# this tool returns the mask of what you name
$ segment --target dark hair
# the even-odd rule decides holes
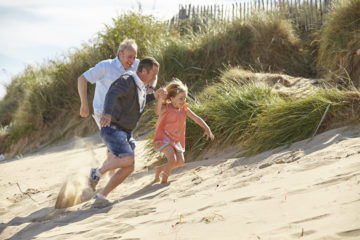
[[[153,58],[151,57],[146,57],[142,59],[139,63],[137,70],[137,72],[142,72],[143,69],[146,69],[148,73],[151,69],[152,69],[154,65],[158,67],[161,65]]]

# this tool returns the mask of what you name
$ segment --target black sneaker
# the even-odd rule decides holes
[[[100,179],[100,177],[96,175],[96,170],[98,169],[94,168],[91,168],[91,169],[88,182],[90,188],[94,191],[96,190],[96,186],[98,183]]]

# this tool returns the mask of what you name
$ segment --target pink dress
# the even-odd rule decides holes
[[[177,152],[185,152],[185,135],[186,123],[187,103],[184,104],[183,108],[177,109],[173,107],[171,103],[164,103],[166,109],[159,117],[157,124],[154,140],[154,147],[156,151],[160,151],[168,145],[172,146]]]

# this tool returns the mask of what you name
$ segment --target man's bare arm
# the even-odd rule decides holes
[[[82,75],[78,78],[78,91],[80,98],[81,103],[80,110],[80,116],[83,117],[88,117],[89,115],[89,110],[87,94],[87,86],[88,82],[86,78]]]

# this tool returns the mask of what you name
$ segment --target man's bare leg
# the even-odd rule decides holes
[[[134,164],[134,156],[129,156],[121,157],[121,158],[116,156],[111,153],[108,154],[108,159],[104,162],[102,166],[99,170],[100,174],[102,175],[109,171],[114,170],[119,168],[123,168],[128,167]]]
[[[132,166],[124,167],[123,167],[120,169],[112,176],[107,184],[104,189],[102,189],[99,193],[105,197],[115,188],[123,182],[134,170],[134,165],[130,165]]]
[[[124,173],[128,172],[132,173],[134,166],[134,156],[128,156],[122,157],[120,158],[112,154],[108,154],[109,158],[103,163],[103,165],[100,169],[98,168],[92,168],[91,171],[89,179],[89,185],[93,190],[94,191],[96,190],[96,186],[98,183],[100,179],[100,177],[109,171],[112,171],[119,168],[130,168]]]
[[[107,149],[107,157],[103,164],[103,165],[107,165],[111,158],[113,158],[114,155]],[[111,170],[110,171],[109,169],[108,174],[110,178],[115,172],[115,169]]]

